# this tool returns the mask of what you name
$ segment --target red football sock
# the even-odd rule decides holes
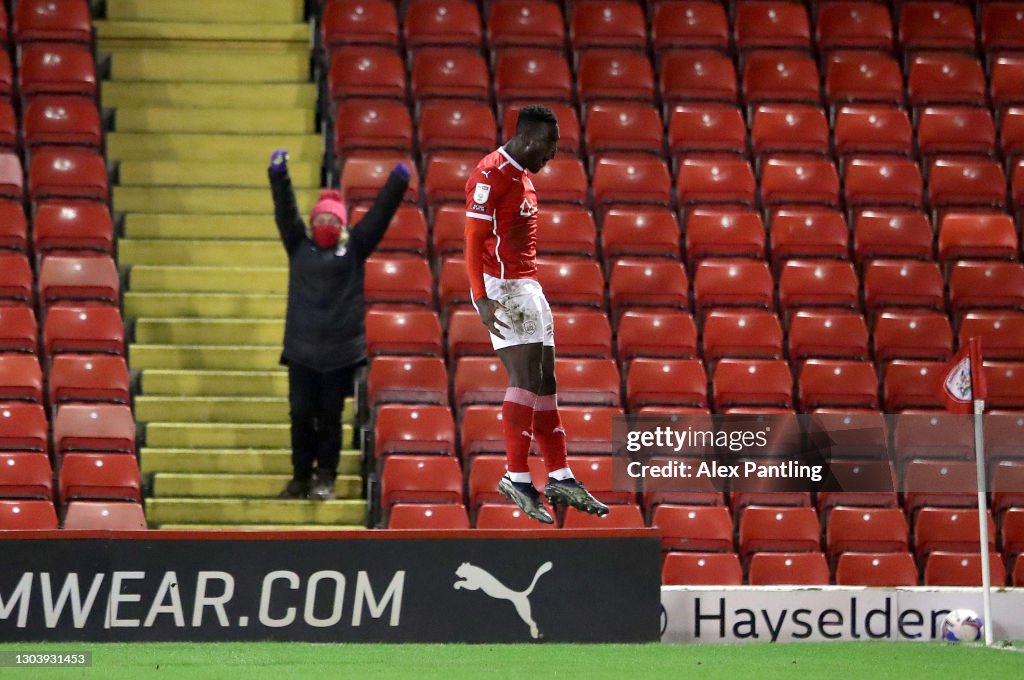
[[[502,405],[502,418],[506,448],[507,468],[510,473],[529,473],[529,468],[527,463],[532,434],[533,407],[537,398],[536,394],[523,388],[509,387],[506,392],[504,401]]]
[[[557,405],[556,395],[537,396],[534,407],[533,416],[533,427],[534,435],[539,444],[549,475],[553,472],[567,467],[566,435],[561,422]]]

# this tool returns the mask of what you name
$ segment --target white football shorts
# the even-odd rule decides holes
[[[531,279],[499,279],[484,273],[485,289],[488,297],[498,301],[506,307],[507,312],[498,311],[497,318],[509,325],[510,328],[497,327],[504,339],[489,333],[493,348],[496,350],[516,345],[539,343],[554,347],[553,319],[551,310],[538,281]]]

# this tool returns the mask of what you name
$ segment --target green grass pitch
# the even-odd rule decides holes
[[[809,679],[930,680],[947,677],[1024,678],[1024,649],[1018,647],[1010,651],[940,643],[874,643],[706,645],[561,645],[557,644],[485,645],[242,643],[74,643],[58,644],[0,643],[0,651],[50,652],[92,651],[93,667],[75,669],[1,668],[0,678],[94,678],[98,680],[139,680],[155,678],[166,680],[328,680],[332,678],[382,680],[444,680],[601,679],[630,680],[641,678],[719,680],[803,678]]]

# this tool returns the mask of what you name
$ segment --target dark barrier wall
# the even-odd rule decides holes
[[[330,642],[505,642],[542,641],[631,642],[659,640],[660,607],[660,540],[655,530],[636,531],[560,531],[556,539],[548,532],[379,532],[264,534],[233,532],[89,532],[72,539],[67,533],[10,532],[3,536],[4,559],[0,565],[0,640],[61,640],[165,641],[276,640]]]

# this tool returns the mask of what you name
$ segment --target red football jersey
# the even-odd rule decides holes
[[[482,158],[468,180],[466,186],[466,217],[491,222],[491,232],[484,245],[482,268],[486,274],[502,279],[537,278],[536,251],[538,205],[536,192],[528,172],[507,154],[502,147]]]

